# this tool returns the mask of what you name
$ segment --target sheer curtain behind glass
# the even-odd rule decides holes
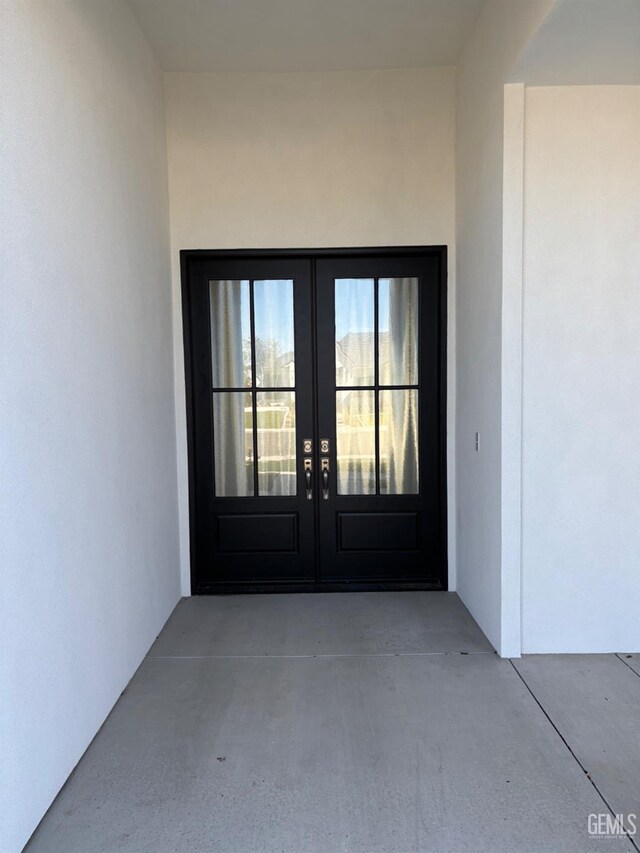
[[[418,282],[417,278],[396,278],[379,280],[379,339],[380,385],[418,385],[418,319],[419,313]],[[380,489],[382,494],[418,494],[418,389],[380,390],[380,460],[381,468]],[[385,328],[388,332],[384,343]]]
[[[336,279],[335,284],[335,345],[336,387],[353,390],[336,390],[337,491],[342,495],[376,494],[375,416],[375,397],[373,388],[375,376],[375,334],[374,279]],[[371,390],[356,390],[353,386],[369,386]]]
[[[214,388],[241,388],[251,384],[251,366],[247,351],[250,345],[249,294],[249,282],[236,280],[210,281],[211,348],[212,383]],[[224,392],[214,392],[213,399],[215,481],[215,495],[220,496],[248,496],[254,493],[253,478],[251,399],[250,393]]]

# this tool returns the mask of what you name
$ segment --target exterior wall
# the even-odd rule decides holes
[[[502,467],[502,276],[504,84],[511,68],[552,5],[551,0],[487,0],[458,69],[456,145],[456,221],[457,269],[456,438],[456,508],[458,593],[496,649],[505,656],[520,653],[519,586],[506,591],[511,579],[502,564],[503,506]],[[475,450],[475,432],[480,432],[479,452]]]
[[[1,89],[0,184],[2,311],[2,489],[0,663],[1,748],[0,849],[9,853],[20,850],[114,704],[179,598],[178,547],[165,129],[161,75],[127,5],[119,0],[4,0],[0,17]]]
[[[165,81],[167,111],[174,298],[175,363],[183,593],[189,594],[187,467],[179,251],[186,248],[300,247],[447,244],[450,249],[449,301],[449,395],[450,563],[450,578],[455,588],[453,461],[455,320],[454,315],[454,68],[414,70],[275,74],[166,74]]]
[[[524,167],[523,471],[522,563],[523,567],[523,650],[527,652],[639,652],[640,646],[640,291],[640,86],[576,86],[526,89]]]

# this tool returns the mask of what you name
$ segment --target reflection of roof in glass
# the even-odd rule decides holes
[[[374,332],[350,332],[335,343],[341,365],[348,370],[359,371],[370,368],[374,350]],[[381,332],[379,336],[379,352],[381,365],[389,361],[389,332]]]
[[[279,356],[279,362],[281,366],[285,366],[295,361],[295,356],[293,351],[289,351]]]

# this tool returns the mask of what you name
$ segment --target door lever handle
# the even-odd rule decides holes
[[[323,500],[329,500],[329,459],[323,457],[321,460],[322,488],[323,496]]]
[[[306,485],[306,500],[312,500],[312,459],[308,458],[304,458],[305,487]]]

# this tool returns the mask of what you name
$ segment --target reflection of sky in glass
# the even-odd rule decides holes
[[[373,293],[373,279],[340,279],[336,281],[335,294],[335,319],[336,337],[338,341],[349,333],[373,332],[374,320]],[[378,298],[379,310],[379,332],[389,331],[389,285],[388,281],[380,281]]]
[[[389,302],[390,280],[379,280],[378,295],[379,315],[378,319],[379,323],[379,332],[389,331]]]
[[[335,319],[337,341],[349,332],[373,331],[373,279],[339,279],[340,283],[336,289]],[[254,307],[257,324],[260,318],[265,318],[264,324],[270,328],[272,333],[285,348],[283,352],[293,349],[294,334],[292,312],[280,313],[274,311],[276,300],[269,300],[268,288],[291,287],[290,280],[270,280],[269,287],[254,287]],[[389,330],[389,279],[379,281],[379,331],[384,332]],[[250,311],[249,300],[242,299],[242,330],[250,330]],[[347,300],[348,291],[354,303],[358,303],[358,311],[346,310]]]
[[[243,299],[242,306],[241,326],[243,330],[249,330],[250,335],[250,305],[249,300],[246,300],[246,304]]]
[[[374,324],[373,289],[373,279],[337,279],[335,285],[335,312],[336,340],[340,340],[350,333],[372,332]]]
[[[350,332],[372,332],[374,315],[373,302],[373,279],[340,279],[335,292],[335,315],[336,341],[340,339]],[[254,286],[254,307],[257,333],[260,337],[260,327],[269,329],[270,336],[278,341],[282,353],[294,350],[293,311],[278,311],[282,303],[273,297],[275,288],[283,288],[284,292],[291,292],[291,280],[269,280],[268,286]],[[389,331],[389,280],[380,280],[378,290],[379,314],[379,332]],[[250,308],[249,299],[243,298],[241,304],[241,327],[243,331],[243,338],[248,342],[250,331]]]
[[[280,287],[289,298],[292,293],[292,281],[288,280],[272,280],[261,282],[256,280],[254,284],[254,311],[256,322],[256,333],[260,334],[260,326],[269,328],[272,337],[276,338],[283,348],[281,352],[294,351],[293,310],[282,312],[278,310],[282,303],[278,300],[273,298],[275,290]],[[249,300],[242,302],[242,328],[250,331],[250,309]]]
[[[281,355],[294,350],[293,307],[293,281],[289,280],[255,280],[254,285],[254,314],[256,333],[256,338],[270,339],[277,343]]]

